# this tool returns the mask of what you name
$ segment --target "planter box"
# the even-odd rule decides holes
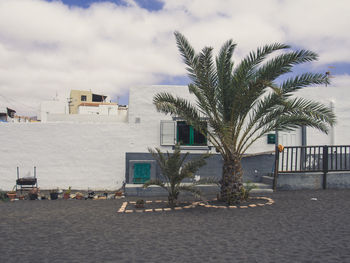
[[[7,193],[8,198],[11,200],[15,199],[17,195],[16,193]]]
[[[38,194],[34,194],[30,193],[28,195],[30,200],[37,200],[38,196]]]
[[[58,193],[50,193],[50,198],[51,200],[55,200],[58,199]]]

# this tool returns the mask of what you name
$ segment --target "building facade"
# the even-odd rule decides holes
[[[91,106],[92,105],[99,105],[99,103],[106,103],[105,99],[106,101],[107,96],[95,94],[90,91],[78,90],[71,90],[70,95],[69,102],[69,114],[79,114],[79,106],[80,106],[85,103]]]
[[[1,148],[0,157],[3,162],[0,166],[1,182],[0,188],[6,190],[12,188],[15,183],[16,173],[16,167],[20,166],[22,172],[30,171],[36,165],[39,185],[42,189],[58,188],[91,189],[115,189],[121,186],[124,181],[128,183],[138,183],[142,172],[151,178],[159,176],[160,171],[146,148],[158,147],[163,151],[172,151],[175,143],[182,142],[182,152],[190,152],[190,159],[205,152],[211,152],[212,156],[205,167],[201,168],[197,175],[201,177],[221,177],[221,158],[209,143],[181,120],[158,112],[153,104],[153,98],[156,93],[165,91],[192,100],[193,96],[188,92],[187,86],[141,86],[130,88],[129,105],[123,121],[115,122],[92,122],[88,119],[80,122],[70,120],[41,123],[19,123],[15,125],[10,123],[0,123],[0,140]],[[338,91],[329,87],[325,88],[321,87],[307,89],[301,95],[307,98],[313,98],[326,104],[332,103],[338,118],[338,123],[327,136],[315,130],[307,128],[304,134],[307,145],[332,144],[347,144],[350,140],[350,109],[344,96],[344,91]],[[266,135],[254,144],[248,151],[249,157],[243,158],[243,164],[245,180],[259,181],[261,176],[273,172],[274,146]],[[285,145],[302,145],[302,131],[297,131],[278,134],[280,142]],[[91,116],[89,115],[71,114],[67,116]],[[96,117],[104,117],[97,115],[90,115]]]
[[[16,111],[11,109],[7,107],[0,107],[0,121],[3,122],[9,122],[13,121],[13,120],[15,116]]]
[[[91,122],[103,123],[114,122],[127,122],[127,113],[128,107],[123,105],[118,105],[117,103],[107,102],[106,101],[107,96],[95,94],[90,91],[72,90],[70,94],[70,98],[66,101],[54,100],[41,102],[41,122],[74,122],[78,123]]]

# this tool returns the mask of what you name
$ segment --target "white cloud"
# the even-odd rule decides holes
[[[329,64],[337,62],[350,63],[350,53],[348,49],[350,42],[350,36],[347,32],[350,25],[348,17],[350,6],[347,0],[291,1],[268,0],[262,1],[238,1],[164,0],[164,9],[154,12],[150,12],[137,6],[133,1],[128,1],[129,5],[121,7],[111,3],[96,3],[86,9],[66,6],[60,2],[46,2],[42,0],[0,0],[0,94],[11,100],[14,108],[21,114],[32,113],[31,109],[37,107],[40,101],[54,97],[57,91],[63,98],[72,89],[87,89],[113,96],[123,94],[131,85],[156,84],[162,81],[161,76],[173,76],[185,74],[185,68],[178,53],[173,35],[174,30],[179,30],[185,34],[197,50],[208,44],[218,49],[224,41],[231,38],[239,44],[236,57],[240,57],[258,45],[279,41],[314,50],[320,54],[320,64]]]

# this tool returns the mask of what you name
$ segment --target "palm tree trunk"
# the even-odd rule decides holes
[[[225,202],[230,205],[233,204],[238,203],[242,201],[243,179],[243,175],[241,163],[241,159],[239,158],[231,157],[231,158],[224,160],[222,180],[221,178],[220,182],[220,186],[221,190],[220,195],[220,200]]]
[[[168,199],[168,203],[171,208],[174,208],[176,206],[178,195],[179,193],[173,189],[169,192]]]
[[[169,195],[168,198],[168,203],[171,208],[174,208],[176,204],[176,199],[171,195]]]

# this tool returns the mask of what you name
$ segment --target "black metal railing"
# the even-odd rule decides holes
[[[350,171],[350,146],[340,145],[342,146],[311,146],[285,147],[281,152],[277,151],[276,154],[276,158],[278,157],[278,173],[303,172],[322,172],[326,169],[328,171]]]
[[[275,176],[274,189],[276,186],[276,178],[279,173],[296,173],[319,172],[323,172],[324,174],[323,187],[326,188],[326,176],[328,172],[341,171],[350,171],[350,145],[344,145],[330,146],[324,145],[326,146],[289,146],[285,147],[280,151],[278,147],[276,147],[275,162]]]

